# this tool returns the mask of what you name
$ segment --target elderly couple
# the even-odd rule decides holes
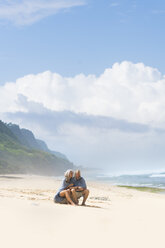
[[[62,183],[62,185],[61,187],[58,191],[54,198],[54,202],[57,203],[65,204],[69,204],[74,205],[72,206],[78,205],[79,202],[78,201],[80,197],[83,197],[82,205],[85,205],[85,203],[87,199],[89,194],[89,190],[87,188],[86,183],[83,177],[81,177],[80,170],[76,170],[75,175],[72,170],[67,170],[65,173],[65,177]]]

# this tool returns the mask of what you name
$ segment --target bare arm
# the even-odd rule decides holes
[[[66,189],[71,189],[73,186],[73,184],[69,184],[71,185],[68,185]]]
[[[77,187],[76,191],[80,192],[84,190],[85,189],[81,187]]]
[[[72,186],[68,189],[74,189],[79,192],[79,191],[83,191],[85,189],[79,186]]]
[[[75,189],[76,191],[78,187],[76,186],[71,186],[70,189]]]
[[[80,192],[84,190],[85,190],[85,188],[78,186],[73,186],[73,184],[71,184],[67,187],[71,190],[72,189],[74,189],[78,192]]]

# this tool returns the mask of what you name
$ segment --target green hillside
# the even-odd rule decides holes
[[[65,170],[69,168],[73,168],[73,164],[66,159],[58,157],[48,151],[44,151],[40,149],[39,145],[32,132],[26,129],[26,135],[19,136],[18,133],[21,134],[19,127],[17,125],[17,134],[12,131],[12,128],[9,128],[8,124],[6,124],[0,121],[0,173],[27,173],[45,175],[62,175]],[[29,133],[33,139],[29,139]],[[34,146],[30,145],[32,140],[33,145]]]
[[[18,125],[10,123],[6,125],[7,126],[17,138],[22,145],[24,145],[29,148],[34,149],[35,149],[48,152],[49,153],[53,154],[57,157],[62,158],[68,160],[66,156],[63,154],[59,152],[55,151],[51,151],[47,146],[45,142],[41,140],[35,138],[34,134],[29,130],[23,128],[22,130]]]

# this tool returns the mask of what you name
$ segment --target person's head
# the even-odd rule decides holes
[[[64,175],[66,180],[66,181],[70,181],[70,180],[73,176],[73,171],[70,169],[66,171]]]
[[[75,178],[78,180],[81,176],[80,170],[76,170],[75,173]]]

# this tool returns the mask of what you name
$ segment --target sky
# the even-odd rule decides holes
[[[33,131],[37,138],[45,140],[50,148],[64,153],[74,164],[103,169],[108,173],[122,173],[140,171],[157,171],[165,169],[165,157],[164,153],[165,141],[165,69],[164,64],[165,46],[165,34],[164,30],[165,16],[165,2],[161,0],[156,1],[150,0],[138,1],[124,0],[120,1],[100,0],[38,0],[34,1],[28,0],[0,0],[0,118],[5,121],[19,124],[22,128],[28,128]]]

